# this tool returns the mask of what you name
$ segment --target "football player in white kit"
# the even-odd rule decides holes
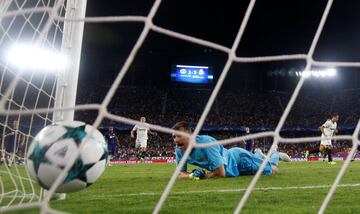
[[[320,143],[320,147],[319,148],[309,152],[309,154],[321,152],[321,153],[325,152],[326,155],[328,155],[329,164],[336,164],[336,162],[332,161],[332,154],[331,154],[333,146],[332,147],[331,136],[332,138],[334,134],[338,132],[337,127],[337,122],[339,118],[338,114],[332,114],[330,118],[321,126],[319,128],[322,134],[321,137],[323,138]]]
[[[143,159],[146,151],[148,138],[148,134],[155,135],[157,135],[157,133],[150,130],[146,122],[146,118],[141,116],[140,121],[140,122],[144,124],[134,126],[131,132],[131,138],[135,139],[135,135],[134,134],[136,130],[136,141],[135,148],[139,149],[140,157],[142,159]]]

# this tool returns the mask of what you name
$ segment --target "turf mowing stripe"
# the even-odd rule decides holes
[[[283,190],[304,189],[316,189],[329,188],[332,186],[330,185],[319,185],[317,186],[298,186],[278,187],[272,187],[258,188],[254,188],[254,190],[262,191],[273,190]],[[239,192],[243,192],[247,190],[245,189],[220,189],[216,190],[206,190],[192,191],[188,191],[172,192],[170,193],[176,195],[187,194],[210,193],[226,193]],[[161,192],[145,192],[141,193],[134,193],[124,194],[110,195],[96,196],[91,198],[102,198],[113,197],[113,198],[117,197],[121,197],[142,196],[149,196],[160,195],[163,193]],[[356,187],[360,186],[360,182],[356,184],[341,184],[336,187],[340,188],[352,187]]]

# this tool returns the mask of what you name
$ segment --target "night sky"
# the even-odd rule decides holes
[[[309,49],[327,2],[323,0],[257,0],[244,35],[236,52],[238,56],[248,57],[287,54],[306,54]],[[156,25],[195,37],[207,40],[226,46],[231,47],[247,8],[249,1],[216,1],[164,0],[161,5],[159,10],[154,19]],[[227,58],[226,54],[221,52],[153,32],[148,36],[123,82],[127,85],[169,87],[171,65],[178,64],[208,65],[213,67],[215,79],[219,76]],[[144,25],[140,23],[120,23],[87,23],[85,27],[80,78],[80,87],[82,82],[92,81],[111,82],[117,74],[137,39]],[[360,2],[355,0],[334,1],[332,8],[314,55],[315,60],[360,61]],[[277,87],[292,89],[299,78],[286,76],[272,77],[266,74],[270,71],[286,71],[290,69],[299,70],[303,68],[305,61],[288,61],[284,62],[233,64],[224,86],[230,88],[247,85],[252,85],[248,90],[269,89],[277,82]],[[149,0],[108,0],[104,1],[88,0],[87,16],[100,16],[147,15],[153,3]],[[339,69],[339,75],[342,81],[350,81],[355,87],[358,82],[354,81],[354,77],[360,78],[356,69]]]

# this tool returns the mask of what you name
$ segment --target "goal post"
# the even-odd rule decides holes
[[[75,20],[80,20],[85,18],[87,0],[67,0],[66,5],[66,9],[64,25],[63,30],[62,45],[61,49],[64,56],[66,56],[67,62],[64,70],[59,74],[57,83],[55,101],[55,108],[74,107],[76,103],[76,96],[80,64],[81,52],[83,35],[84,27],[84,21],[72,21]],[[67,110],[65,111],[60,111],[54,112],[53,117],[53,122],[64,121],[70,121],[74,119],[74,110]]]
[[[85,19],[87,0],[67,0],[66,5],[65,19],[63,27],[63,34],[61,48],[61,52],[67,59],[65,68],[60,72],[58,76],[56,88],[54,108],[59,108],[74,107],[76,103],[77,88],[80,68],[81,52],[84,28],[84,21],[73,22],[74,19]],[[53,113],[53,122],[66,121],[73,121],[74,119],[75,110],[67,110],[57,111]],[[57,199],[65,199],[65,193],[53,193],[45,190],[44,200],[48,194],[56,194],[50,198]]]

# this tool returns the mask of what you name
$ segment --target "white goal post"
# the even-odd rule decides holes
[[[55,108],[74,107],[76,103],[76,99],[78,80],[80,65],[81,51],[83,36],[84,26],[84,22],[74,22],[70,20],[77,19],[77,20],[86,18],[85,17],[87,0],[67,0],[66,5],[66,10],[63,31],[61,53],[66,57],[67,61],[67,65],[64,70],[60,74],[58,78],[55,98]],[[74,109],[70,110],[64,111],[59,111],[54,114],[54,122],[61,121],[70,121],[74,119]]]

